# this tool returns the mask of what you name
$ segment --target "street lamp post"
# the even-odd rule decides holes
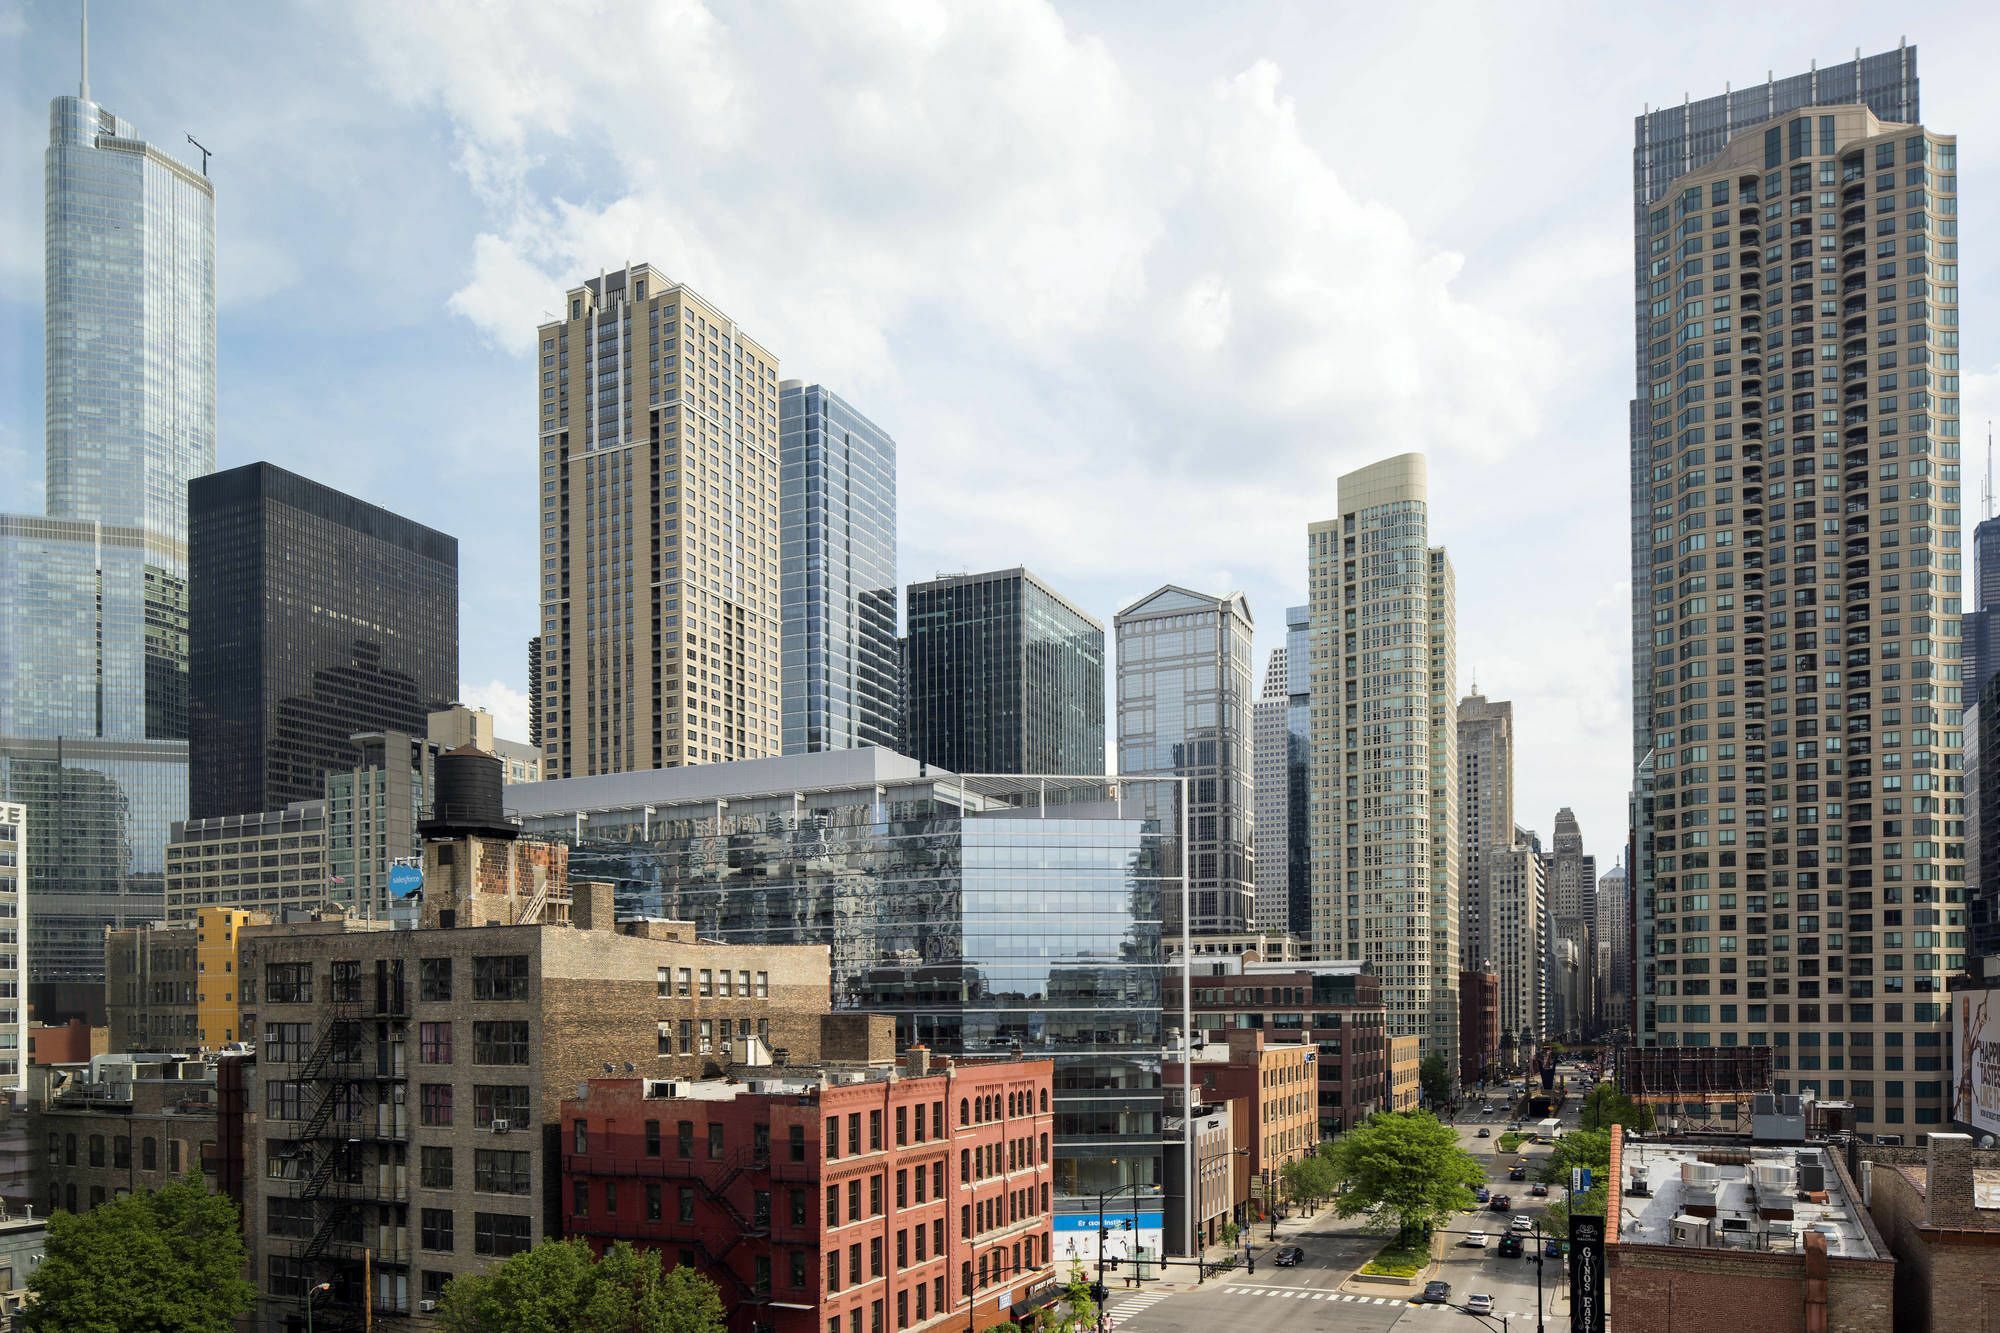
[[[1108,1199],[1129,1191],[1136,1191],[1146,1187],[1140,1182],[1132,1182],[1098,1194],[1098,1252],[1096,1270],[1096,1281],[1101,1289],[1104,1281],[1106,1228],[1105,1206]]]
[[[977,1288],[969,1286],[966,1296],[967,1302],[967,1333],[976,1333],[976,1320]],[[1025,1263],[1021,1264],[1004,1263],[991,1275],[996,1278],[1002,1275],[1016,1276],[1022,1273],[1036,1271],[1034,1267]]]
[[[312,1333],[314,1303],[319,1294],[332,1292],[332,1284],[328,1282],[322,1282],[310,1288],[307,1293],[305,1302],[306,1322],[307,1333]]]

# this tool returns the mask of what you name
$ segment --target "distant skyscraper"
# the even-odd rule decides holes
[[[1312,947],[1319,958],[1367,958],[1382,978],[1392,1035],[1420,1033],[1427,1049],[1457,1066],[1459,930],[1454,581],[1445,551],[1429,545],[1426,460],[1419,454],[1404,454],[1339,478],[1339,517],[1310,526],[1313,904]]]
[[[196,819],[279,810],[292,802],[319,799],[329,773],[354,769],[360,754],[351,738],[358,733],[393,730],[423,734],[429,712],[455,701],[458,689],[458,550],[455,538],[264,462],[201,477],[189,487],[192,532],[191,817]]]
[[[1297,606],[1286,609],[1286,645],[1273,653],[1263,699],[1257,704],[1256,819],[1258,893],[1256,907],[1258,929],[1290,932],[1303,942],[1309,939],[1311,915],[1311,839],[1309,793],[1311,769],[1310,654],[1310,607]],[[1268,749],[1263,739],[1267,733],[1273,738]]]
[[[565,316],[539,328],[542,708],[546,776],[557,778],[774,755],[780,750],[778,359],[692,290],[643,263],[588,280],[567,294]]]
[[[1986,683],[2000,672],[2000,518],[1985,518],[1975,528],[1973,543],[1974,597],[1971,607],[1964,613],[1962,626],[1964,698],[1968,704],[1979,697]]]
[[[1630,919],[1626,872],[1622,866],[1615,866],[1599,879],[1595,902],[1594,936],[1601,961],[1598,969],[1601,1015],[1607,1027],[1616,1029],[1629,1027],[1631,991],[1630,979],[1631,953],[1629,933]]]
[[[173,822],[185,816],[187,775],[187,481],[213,468],[216,444],[213,190],[207,178],[144,141],[135,127],[92,101],[86,79],[77,96],[53,99],[45,164],[45,376],[46,516],[0,516],[0,798],[26,806],[34,872],[31,983],[43,1018],[103,1011],[103,928],[157,920],[163,908],[164,851]]]
[[[785,754],[869,745],[901,749],[901,671],[898,640],[896,445],[889,435],[824,386],[792,380],[780,384],[781,466],[782,739]]]
[[[1519,1041],[1540,1041],[1548,1035],[1548,925],[1545,863],[1533,834],[1510,828],[1513,839],[1507,846],[1489,848],[1483,857],[1482,889],[1487,901],[1483,933],[1492,970],[1499,976],[1499,1002],[1502,1031]]]
[[[1291,929],[1288,906],[1289,750],[1286,717],[1289,701],[1286,685],[1286,647],[1279,647],[1270,654],[1263,688],[1253,708],[1253,752],[1255,875],[1254,927],[1261,931],[1287,932]]]
[[[1594,856],[1585,853],[1579,824],[1571,808],[1563,807],[1556,814],[1550,850],[1546,860],[1551,947],[1575,958],[1575,980],[1553,987],[1552,1027],[1557,1035],[1581,1035],[1594,1029],[1597,1023],[1594,931],[1596,876]]]
[[[1117,643],[1119,775],[1191,779],[1188,818],[1194,934],[1243,932],[1252,925],[1254,896],[1254,793],[1251,732],[1254,626],[1247,600],[1240,592],[1215,597],[1168,584],[1120,611],[1113,621]],[[1168,915],[1178,922],[1178,907],[1169,904]]]
[[[1956,142],[1915,122],[1914,52],[1860,61],[1862,106],[1825,90],[1764,123],[1717,135],[1717,151],[1647,198],[1640,282],[1654,304],[1641,308],[1644,459],[1650,502],[1633,578],[1646,637],[1635,710],[1651,724],[1657,856],[1652,886],[1637,899],[1653,1013],[1639,1025],[1660,1046],[1771,1046],[1774,1090],[1853,1102],[1858,1134],[1916,1134],[1948,1117],[1947,1080],[1892,1072],[1883,1056],[1944,1038],[1944,986],[1968,952],[1961,907],[1963,690],[1959,667],[1960,269]],[[1835,1071],[1822,1051],[1830,1033],[1843,1037],[1846,1067]]]
[[[530,638],[528,651],[529,721],[528,743],[540,751],[543,744],[542,638],[538,635]]]
[[[905,743],[911,756],[954,773],[1102,774],[1105,754],[1103,626],[1024,568],[982,574],[948,576],[908,586],[905,693]]]
[[[1511,701],[1490,701],[1476,692],[1459,701],[1457,715],[1460,857],[1461,965],[1464,970],[1482,970],[1489,963],[1497,963],[1491,931],[1492,908],[1487,889],[1487,859],[1490,853],[1509,853],[1514,845],[1513,773],[1513,713]]]

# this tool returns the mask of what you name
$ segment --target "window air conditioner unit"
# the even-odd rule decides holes
[[[419,1300],[417,1306],[417,1310],[421,1313],[427,1314],[434,1313],[437,1308],[437,1301],[429,1299]]]
[[[496,1118],[491,1121],[491,1130],[495,1133],[505,1133],[509,1131],[511,1127],[510,1120],[503,1118]]]

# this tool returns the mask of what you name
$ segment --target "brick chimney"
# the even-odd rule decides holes
[[[615,902],[613,885],[607,882],[583,881],[574,884],[571,889],[572,899],[570,919],[576,929],[615,931]]]
[[[904,1054],[904,1072],[907,1077],[918,1078],[928,1076],[931,1069],[931,1054],[926,1045],[918,1044],[907,1048]]]
[[[1932,1133],[1928,1139],[1925,1214],[1926,1226],[1978,1228],[1982,1222],[1974,1210],[1972,1141],[1969,1135],[1958,1133]]]

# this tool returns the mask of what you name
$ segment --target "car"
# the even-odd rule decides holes
[[[1490,1127],[1482,1126],[1477,1129],[1476,1137],[1481,1138],[1488,1138],[1492,1137]]]
[[[1298,1266],[1304,1258],[1304,1252],[1300,1247],[1293,1245],[1281,1247],[1277,1252],[1275,1258],[1275,1264],[1280,1267]]]
[[[1481,1203],[1487,1202],[1490,1197],[1490,1192],[1488,1188],[1484,1186],[1478,1186],[1474,1188],[1473,1193],[1476,1200]]]
[[[1485,1249],[1489,1243],[1490,1237],[1488,1233],[1483,1231],[1473,1231],[1468,1233],[1461,1243],[1465,1247]]]
[[[1520,1257],[1523,1252],[1523,1244],[1520,1236],[1509,1233],[1501,1235],[1498,1246],[1499,1257],[1506,1258]]]
[[[1549,1187],[1545,1184],[1537,1182],[1531,1185],[1529,1192],[1532,1197],[1548,1197],[1550,1192]]]
[[[1517,1233],[1529,1233],[1535,1228],[1531,1219],[1525,1215],[1516,1215],[1511,1220],[1510,1229]]]
[[[1564,1249],[1564,1244],[1559,1238],[1548,1238],[1545,1243],[1544,1252],[1547,1257],[1558,1258],[1562,1256]]]
[[[1494,1308],[1493,1297],[1487,1294],[1474,1293],[1469,1294],[1463,1307],[1466,1313],[1476,1315],[1492,1315]]]
[[[1512,1181],[1521,1181],[1525,1179],[1526,1173],[1525,1167],[1517,1165],[1509,1169],[1509,1179]]]
[[[1522,1128],[1521,1122],[1514,1120],[1510,1120],[1505,1127],[1508,1132],[1519,1132]]]
[[[1511,1208],[1511,1197],[1504,1194],[1496,1194],[1491,1197],[1488,1207],[1492,1212],[1508,1212]]]
[[[1451,1286],[1444,1281],[1430,1281],[1426,1285],[1421,1295],[1418,1299],[1418,1303],[1439,1304],[1450,1304]]]

